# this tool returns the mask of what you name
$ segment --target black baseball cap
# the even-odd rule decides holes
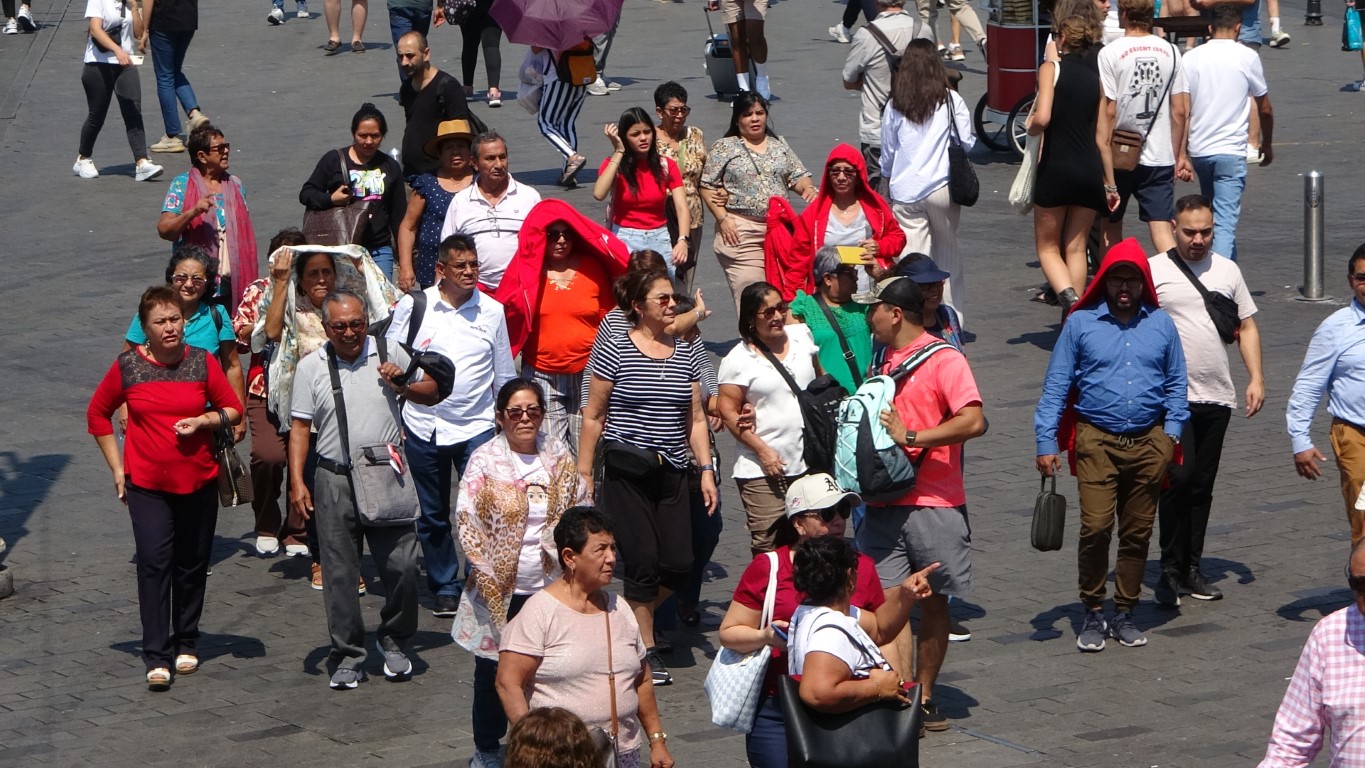
[[[922,292],[918,284],[909,278],[896,276],[884,279],[878,282],[871,291],[856,294],[852,297],[853,301],[862,304],[873,305],[885,302],[908,312],[920,312],[923,308]]]

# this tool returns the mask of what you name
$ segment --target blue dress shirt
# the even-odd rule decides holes
[[[1106,431],[1120,435],[1145,430],[1161,421],[1167,434],[1177,441],[1189,416],[1186,391],[1187,373],[1183,351],[1173,319],[1162,310],[1142,307],[1127,325],[1112,316],[1106,303],[1098,307],[1073,311],[1067,320],[1052,352],[1035,416],[1037,455],[1059,454],[1056,434],[1070,389],[1078,388],[1076,411],[1081,418]]]
[[[1365,426],[1365,344],[1365,308],[1354,299],[1349,306],[1337,311],[1324,320],[1314,332],[1288,402],[1286,418],[1293,451],[1297,453],[1313,448],[1310,432],[1312,420],[1324,393],[1328,394],[1328,411],[1332,416],[1359,426]]]

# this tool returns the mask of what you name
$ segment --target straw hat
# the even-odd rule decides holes
[[[456,138],[463,138],[472,142],[474,134],[470,121],[463,119],[455,119],[441,122],[438,126],[436,137],[424,144],[423,151],[430,158],[438,158],[440,145],[444,140]]]

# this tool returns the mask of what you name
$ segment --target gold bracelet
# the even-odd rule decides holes
[[[648,740],[650,744],[653,744],[654,742],[667,739],[667,734],[661,731],[659,732],[655,732],[648,734]]]

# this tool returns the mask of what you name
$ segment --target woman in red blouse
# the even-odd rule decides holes
[[[128,507],[136,543],[138,594],[143,631],[142,645],[149,689],[165,690],[170,686],[172,658],[176,674],[190,674],[197,670],[198,627],[218,509],[215,480],[219,471],[213,453],[213,433],[224,423],[237,424],[243,407],[223,371],[208,352],[184,344],[184,319],[178,294],[166,285],[145,290],[137,314],[147,341],[120,354],[96,390],[87,411],[88,431],[94,436],[112,472],[116,494]],[[126,403],[128,415],[126,438],[122,453],[114,434],[112,415]]]
[[[692,223],[679,168],[674,160],[659,156],[654,122],[643,108],[633,107],[623,113],[616,124],[606,124],[604,133],[612,143],[614,152],[601,164],[593,192],[595,199],[601,201],[611,195],[610,212],[611,231],[627,245],[630,251],[649,250],[668,256],[668,274],[673,278],[677,267],[686,264]],[[677,217],[679,237],[674,243],[669,235],[667,210],[671,204]]]

